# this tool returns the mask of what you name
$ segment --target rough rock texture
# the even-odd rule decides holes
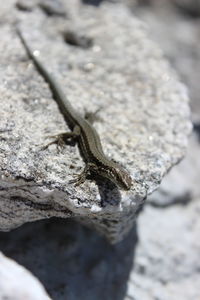
[[[146,300],[152,300],[156,299],[163,300],[173,300],[177,299],[188,300],[198,300],[200,296],[199,286],[200,282],[200,264],[199,259],[200,243],[198,238],[200,227],[200,221],[199,217],[200,211],[200,203],[199,199],[194,199],[190,205],[180,206],[172,206],[164,210],[149,206],[146,206],[138,221],[138,229],[139,243],[136,250],[134,259],[135,263],[133,268],[130,274],[127,292],[127,299]]]
[[[32,275],[25,269],[12,260],[6,257],[0,252],[0,299],[11,300],[15,299],[16,300],[26,300],[24,299],[33,300],[50,300],[50,297],[46,293],[40,282]]]
[[[159,189],[147,199],[146,204],[138,217],[136,225],[122,242],[115,245],[109,245],[103,237],[71,220],[51,219],[24,225],[10,232],[0,233],[0,249],[7,255],[15,259],[34,273],[41,281],[53,299],[62,300],[77,300],[81,299],[92,300],[99,300],[103,299],[116,300],[200,300],[200,268],[199,257],[200,249],[199,234],[200,230],[199,159],[200,148],[199,139],[200,128],[197,122],[194,128],[197,135],[193,135],[190,142],[187,156],[178,166],[174,167],[164,179]],[[197,53],[199,45],[198,20],[189,19],[182,15],[179,10],[172,11],[171,1],[165,0],[139,0],[144,5],[134,10],[148,22],[149,34],[155,37],[167,54],[173,64],[181,74],[183,79],[189,82],[192,99],[193,115],[198,121],[200,109],[198,98],[198,92],[199,84],[193,84],[194,80],[198,83],[198,68],[199,62]],[[7,14],[3,13],[8,2],[2,1],[0,13],[2,20],[6,19],[13,20],[13,11],[10,7]],[[152,7],[148,6],[151,2],[155,4]],[[180,71],[184,67],[184,76]],[[86,2],[101,2],[96,0]],[[168,10],[164,3],[170,6]],[[185,41],[179,44],[179,39]]]
[[[40,5],[35,5],[33,9],[28,11],[15,8],[13,1],[9,0],[1,11],[4,20],[1,24],[1,34],[0,53],[1,67],[0,71],[3,81],[0,86],[1,104],[0,137],[0,162],[1,170],[0,193],[1,208],[0,225],[1,230],[10,230],[26,222],[53,216],[68,217],[73,216],[80,217],[81,221],[95,227],[113,242],[119,240],[130,230],[137,211],[147,195],[157,188],[166,172],[181,159],[184,154],[191,125],[189,121],[188,99],[185,87],[179,82],[158,48],[147,37],[143,24],[129,14],[122,6],[104,5],[99,8],[81,5],[78,1],[65,1],[68,18],[48,16],[42,11]],[[45,151],[41,151],[41,145],[50,141],[44,137],[68,130],[63,118],[57,107],[48,86],[28,58],[21,43],[15,32],[15,28],[13,24],[16,19],[20,22],[26,36],[33,48],[41,51],[41,58],[58,79],[69,99],[81,114],[86,110],[94,111],[101,107],[99,114],[102,121],[94,124],[100,134],[106,154],[126,167],[132,176],[134,184],[129,192],[120,191],[108,182],[102,181],[96,182],[87,180],[80,188],[68,183],[75,173],[79,173],[84,164],[77,147],[66,146],[62,153],[57,153],[55,145]],[[75,45],[66,39],[67,33],[72,31],[77,36]],[[91,42],[86,47],[82,37]]]
[[[164,50],[173,65],[190,88],[189,92],[192,101],[192,117],[195,122],[194,133],[190,141],[187,155],[184,160],[165,177],[159,189],[148,198],[147,204],[149,204],[141,213],[138,224],[138,234],[141,241],[135,256],[135,265],[132,270],[129,282],[128,294],[127,299],[154,299],[165,300],[172,299],[196,300],[200,299],[200,292],[199,288],[200,282],[200,271],[198,253],[200,248],[199,237],[200,226],[199,217],[200,213],[199,202],[200,198],[199,181],[200,168],[199,161],[200,146],[199,141],[200,125],[199,77],[200,71],[199,48],[200,42],[198,9],[192,17],[192,13],[195,3],[197,8],[199,1],[174,1],[174,2],[182,4],[182,10],[178,10],[172,5],[172,1],[162,0],[163,1],[149,0],[149,6],[134,7],[134,12],[146,21],[152,35]]]
[[[200,242],[198,238],[200,227],[200,203],[198,198],[186,205],[175,205],[163,208],[154,207],[150,205],[146,205],[137,220],[137,225],[124,240],[116,245],[109,245],[101,236],[71,220],[64,221],[57,219],[47,220],[25,225],[8,233],[0,233],[0,247],[4,252],[33,272],[41,281],[53,299],[67,300],[79,299],[83,297],[87,300],[113,299],[120,300],[124,299],[145,300],[173,300],[177,299],[186,300],[198,300],[200,296],[199,285],[199,277],[200,264],[199,260]]]
[[[199,172],[200,168],[199,151],[200,151],[198,137],[196,134],[193,134],[190,139],[189,145],[186,156],[183,160],[177,167],[173,168],[167,176],[163,180],[161,185],[159,189],[147,198],[147,203],[148,203],[154,206],[161,207],[166,207],[175,204],[181,204],[185,205],[194,199],[200,198]]]

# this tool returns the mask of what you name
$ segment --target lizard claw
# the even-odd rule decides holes
[[[73,184],[74,182],[75,186],[78,186],[85,182],[86,178],[87,177],[81,176],[81,173],[80,175],[76,175],[77,178],[75,178],[71,180],[69,180],[69,184]]]
[[[60,153],[62,149],[63,149],[65,144],[63,138],[62,139],[62,134],[60,135],[55,135],[44,137],[47,138],[53,138],[55,139],[51,142],[41,147],[41,150],[45,150],[51,145],[55,144],[57,145],[57,149],[58,153]]]
[[[76,185],[74,186],[78,186],[80,185],[86,181],[86,178],[88,174],[89,170],[88,166],[86,166],[83,171],[79,174],[75,174],[73,175],[75,178],[69,181],[70,184],[73,183]]]

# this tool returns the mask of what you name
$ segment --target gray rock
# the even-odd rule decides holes
[[[20,10],[29,12],[36,8],[37,7],[41,9],[47,16],[53,16],[66,17],[66,13],[65,8],[60,0],[18,0],[16,3],[16,8]]]
[[[91,300],[112,299],[121,300],[125,298],[127,283],[133,260],[135,247],[137,242],[136,225],[131,231],[127,237],[121,242],[111,246],[102,236],[70,219],[64,220],[54,218],[51,220],[43,220],[38,222],[26,224],[10,232],[4,233],[0,231],[0,248],[7,255],[18,261],[37,276],[45,287],[52,299],[61,300],[74,300],[78,299]]]
[[[144,210],[139,217],[138,222],[138,228],[139,242],[135,251],[134,266],[130,274],[127,295],[124,299],[147,300],[152,300],[156,299],[163,300],[171,300],[180,299],[185,300],[192,299],[196,300],[200,298],[200,292],[199,288],[200,280],[200,263],[199,259],[200,241],[198,237],[200,228],[200,219],[199,219],[200,205],[199,198],[192,201],[189,205],[183,206],[174,206],[161,210],[157,208],[146,206]]]
[[[49,16],[55,16],[66,17],[66,14],[65,9],[60,0],[40,0],[39,4],[43,11]]]
[[[136,225],[125,239],[115,245],[111,245],[102,237],[72,220],[65,220],[58,219],[46,220],[26,225],[7,233],[0,232],[0,248],[8,255],[22,264],[37,276],[53,299],[63,300],[67,299],[72,300],[81,299],[83,294],[85,300],[117,299],[154,300],[182,299],[187,300],[198,300],[200,296],[199,285],[200,264],[199,260],[200,242],[198,237],[200,228],[200,203],[199,198],[184,206],[176,205],[167,208],[161,209],[146,205],[138,217]]]
[[[23,300],[27,299],[32,300],[50,300],[50,297],[48,296],[40,282],[29,272],[23,267],[18,264],[12,260],[6,257],[0,252],[0,299],[13,300],[13,299],[18,300]]]
[[[188,135],[191,129],[189,118],[188,98],[185,87],[180,83],[164,58],[159,48],[147,37],[144,26],[141,22],[131,16],[122,6],[102,5],[99,9],[89,6],[82,6],[77,2],[66,2],[71,9],[67,14],[72,17],[68,19],[48,17],[37,8],[30,12],[19,11],[7,1],[11,11],[4,9],[6,23],[1,24],[0,58],[1,62],[0,73],[3,79],[0,89],[1,98],[0,143],[0,164],[1,168],[0,195],[1,208],[0,221],[0,230],[10,230],[24,223],[54,216],[64,217],[76,217],[103,233],[112,242],[119,241],[132,227],[136,214],[145,197],[157,188],[166,172],[184,156]],[[27,39],[33,48],[41,51],[41,59],[56,76],[68,98],[80,113],[84,114],[85,109],[92,111],[102,107],[99,114],[102,120],[94,125],[101,137],[103,146],[107,155],[125,166],[132,176],[134,184],[129,192],[120,191],[108,182],[102,180],[97,183],[88,180],[82,185],[78,187],[68,183],[75,173],[79,173],[84,166],[77,147],[66,146],[62,153],[58,153],[54,145],[44,152],[40,147],[49,141],[44,137],[68,130],[62,115],[59,111],[47,84],[37,71],[27,55],[15,32],[11,21],[5,12],[18,17]],[[70,45],[63,40],[63,33],[67,29],[93,40],[89,48]]]
[[[200,148],[197,136],[194,133],[190,140],[188,149],[187,154],[183,161],[177,166],[173,168],[170,172],[163,180],[161,185],[158,190],[151,194],[147,199],[147,203],[151,204],[151,205],[160,207],[164,207],[175,204],[181,204],[185,205],[186,204],[193,199],[196,199],[200,197],[199,175],[200,165],[199,154]]]
[[[191,101],[192,117],[195,122],[200,122],[200,100],[199,102],[200,88],[199,82],[200,74],[200,40],[199,19],[189,18],[184,14],[181,14],[179,10],[177,10],[174,4],[176,0],[172,1],[165,0],[159,1],[155,0],[151,0],[151,4],[147,7],[133,6],[133,13],[141,18],[147,25],[151,37],[160,45],[171,64],[177,71],[181,79],[188,87]],[[192,0],[177,0],[176,2],[184,3],[191,7],[196,2]],[[199,5],[200,2],[197,0],[195,5]]]
[[[16,3],[16,8],[23,11],[28,11],[28,12],[32,11],[37,3],[35,2],[37,1],[31,0],[18,0]]]

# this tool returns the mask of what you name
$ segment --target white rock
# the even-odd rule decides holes
[[[38,279],[37,279],[27,270],[23,267],[18,264],[14,261],[8,258],[1,253],[0,254],[0,298],[1,300],[5,299],[10,300],[49,300],[51,299],[47,294],[45,290],[41,284]]]

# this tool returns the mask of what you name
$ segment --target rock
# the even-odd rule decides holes
[[[31,0],[18,0],[16,3],[16,8],[23,11],[28,11],[28,12],[32,11],[37,3],[34,3],[37,1]]]
[[[199,81],[200,75],[200,40],[199,19],[188,18],[177,10],[175,4],[175,0],[173,1],[164,0],[160,1],[152,0],[152,4],[148,8],[144,7],[134,6],[132,10],[134,14],[140,17],[146,23],[152,38],[160,45],[171,64],[177,71],[181,79],[188,87],[191,101],[192,117],[194,122],[200,122],[200,103],[199,99],[200,89]],[[198,3],[199,1],[185,0],[185,3],[192,6],[195,2]],[[184,3],[184,0],[178,1]],[[174,27],[174,31],[170,29]]]
[[[186,204],[193,199],[196,199],[200,197],[199,174],[200,167],[199,154],[200,149],[199,144],[198,138],[194,133],[190,140],[189,146],[186,157],[184,159],[179,165],[173,168],[167,176],[163,180],[161,185],[158,190],[148,197],[147,202],[153,206],[164,207],[175,204]]]
[[[138,210],[145,198],[157,188],[166,172],[182,158],[185,153],[188,135],[191,129],[189,118],[188,98],[186,89],[178,80],[163,56],[160,50],[147,36],[144,25],[132,16],[120,5],[103,4],[100,8],[85,6],[77,2],[65,2],[74,12],[67,10],[67,14],[74,17],[69,19],[48,17],[37,8],[30,12],[20,11],[8,0],[9,10],[3,10],[17,18],[31,47],[41,51],[41,58],[46,66],[53,72],[73,106],[83,115],[85,110],[94,111],[101,107],[99,114],[102,121],[94,124],[101,137],[103,146],[107,155],[125,166],[132,176],[134,184],[129,192],[121,191],[112,184],[103,180],[96,182],[88,180],[78,188],[69,183],[75,173],[80,173],[84,163],[77,147],[66,146],[60,154],[53,144],[48,150],[42,151],[40,146],[50,142],[45,137],[69,130],[68,129],[47,84],[29,59],[13,27],[15,20],[9,21],[11,17],[3,16],[7,23],[1,24],[2,37],[0,44],[1,75],[3,79],[0,89],[1,96],[0,145],[0,164],[1,168],[0,193],[1,212],[0,217],[0,229],[6,231],[16,228],[24,223],[54,216],[66,218],[74,217],[103,233],[112,243],[120,241],[133,225]],[[84,36],[93,41],[88,48],[72,45],[63,40],[63,30],[73,31],[78,36]]]
[[[55,218],[51,220],[44,220],[37,222],[27,224],[7,233],[0,232],[0,248],[8,255],[22,264],[37,276],[47,290],[52,299],[63,300],[74,300],[79,299],[90,300],[113,299],[119,300],[124,298],[126,294],[126,287],[134,256],[135,246],[137,242],[136,225],[123,241],[115,245],[111,245],[101,236],[97,234],[92,230],[80,225],[71,219],[65,220]]]
[[[200,298],[199,283],[200,262],[199,260],[200,242],[198,237],[200,228],[200,203],[199,198],[184,206],[176,205],[162,209],[146,205],[139,215],[136,225],[125,239],[115,245],[110,245],[107,241],[92,230],[85,227],[70,219],[66,220],[57,219],[45,220],[28,224],[7,233],[0,232],[0,248],[8,255],[22,264],[37,276],[53,299],[64,300],[81,299],[83,294],[85,300],[96,299],[94,300],[107,299],[163,300],[190,299],[195,300]]]
[[[127,296],[123,299],[148,300],[152,300],[156,299],[163,300],[174,300],[179,299],[184,300],[200,298],[200,292],[199,288],[200,280],[200,264],[199,260],[200,242],[198,237],[200,228],[200,221],[199,217],[200,209],[200,203],[199,198],[184,206],[174,206],[160,210],[154,207],[146,206],[138,220],[138,230],[139,242],[135,252],[134,263],[134,267],[131,272],[127,292]]]
[[[31,300],[50,300],[50,297],[48,296],[40,282],[28,271],[23,267],[18,264],[14,261],[8,258],[1,253],[0,254],[0,299],[13,300],[11,299],[20,300],[28,299]]]
[[[47,15],[48,16],[55,16],[66,17],[65,7],[63,6],[61,1],[59,0],[40,0],[39,4],[42,9]]]

